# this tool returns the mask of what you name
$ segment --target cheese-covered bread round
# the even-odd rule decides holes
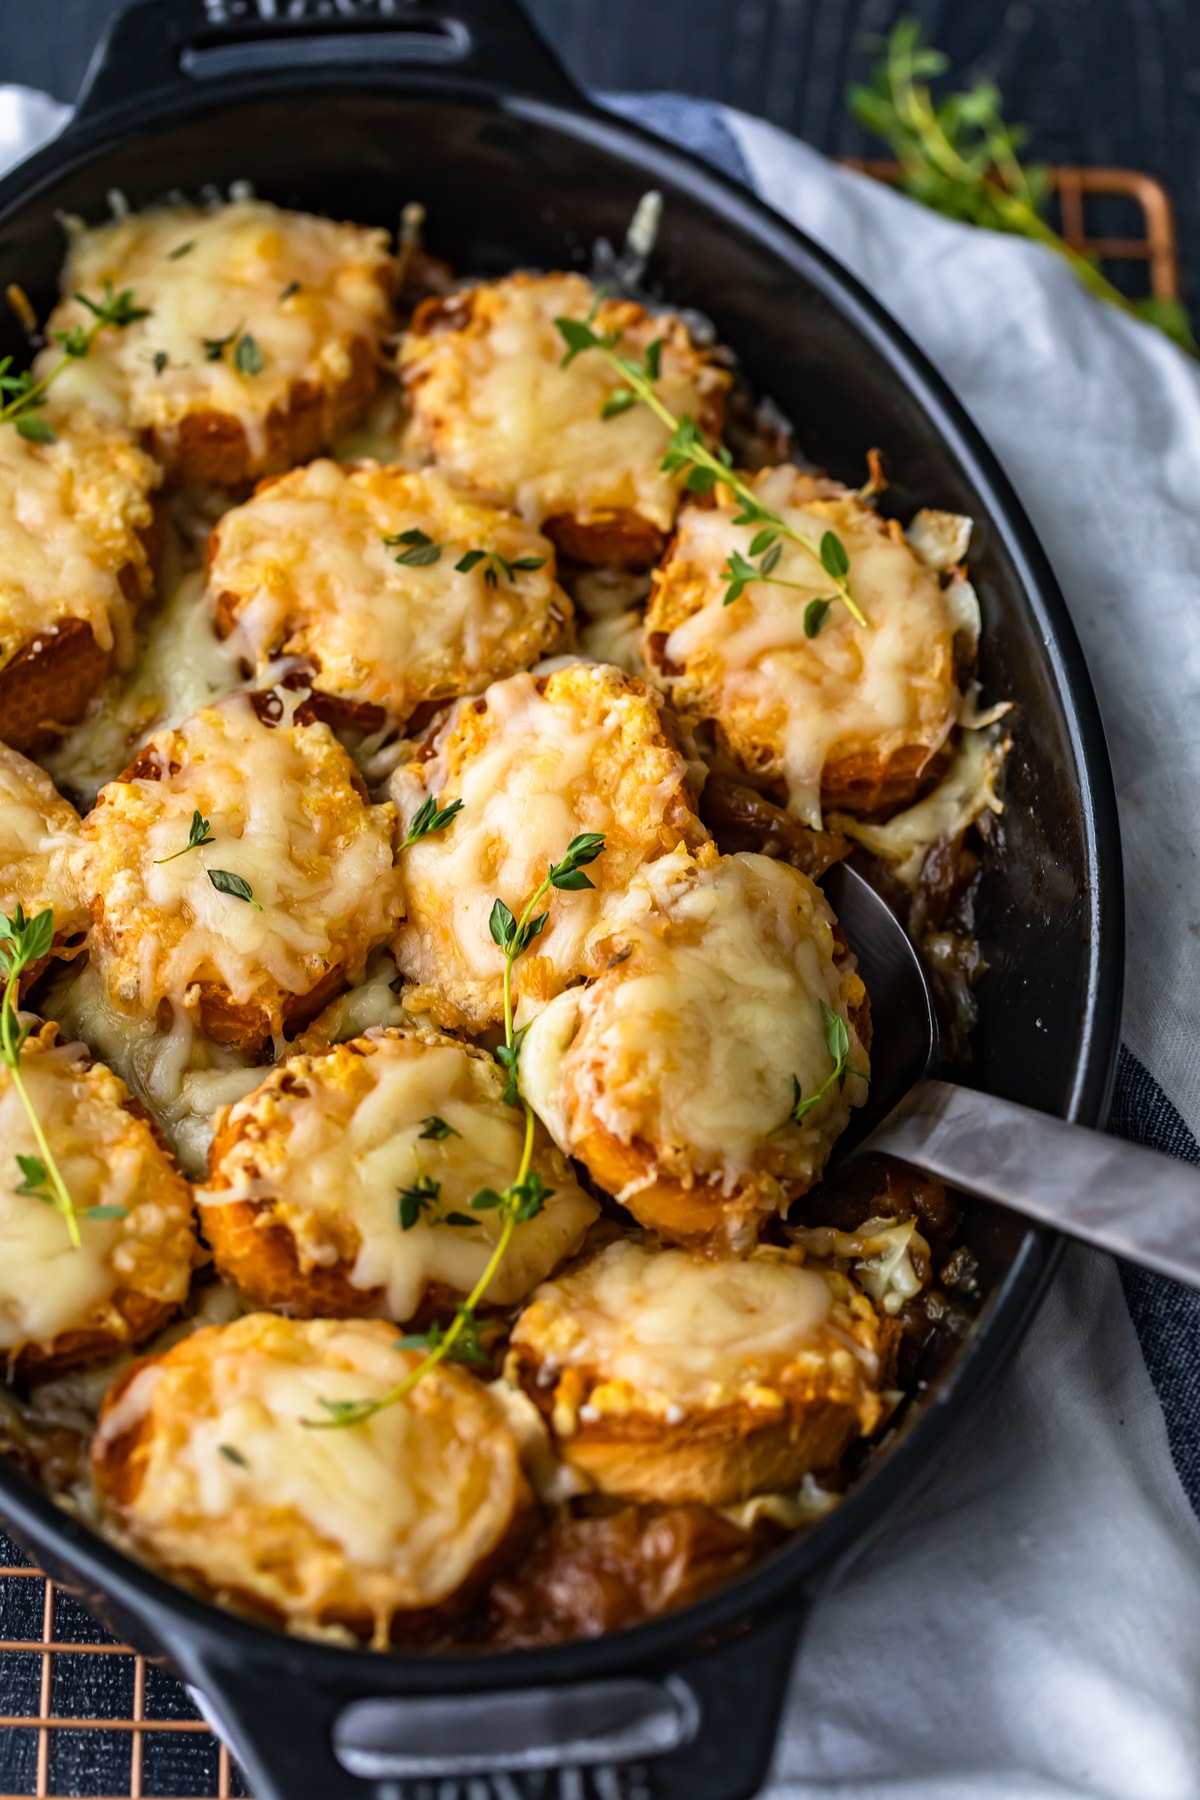
[[[222,515],[209,540],[208,595],[219,629],[260,677],[281,656],[335,704],[335,720],[370,730],[406,723],[416,708],[473,692],[563,646],[572,616],[571,602],[556,582],[553,545],[516,516],[466,496],[435,471],[412,472],[368,461],[352,466],[320,460],[264,483],[249,502]]]
[[[521,1467],[516,1439],[499,1402],[472,1376],[443,1362],[425,1375],[406,1399],[351,1427],[313,1429],[332,1417],[323,1402],[382,1399],[420,1364],[421,1352],[396,1348],[395,1328],[378,1321],[290,1321],[268,1314],[250,1314],[229,1325],[199,1330],[163,1355],[134,1365],[109,1392],[92,1447],[96,1485],[109,1518],[150,1559],[298,1630],[343,1626],[383,1647],[418,1622],[462,1605],[521,1548],[532,1520],[532,1498]]]
[[[820,826],[822,805],[867,814],[906,805],[938,771],[940,757],[956,724],[962,701],[956,670],[956,637],[972,651],[979,627],[976,601],[965,579],[946,582],[893,521],[883,520],[857,493],[782,464],[751,479],[760,500],[818,548],[826,532],[836,533],[849,559],[848,586],[867,623],[859,624],[842,601],[812,610],[834,593],[818,556],[784,538],[775,540],[782,553],[766,580],[750,581],[728,605],[730,556],[747,558],[758,526],[735,524],[741,502],[690,506],[681,514],[677,536],[657,576],[646,620],[644,653],[680,714],[691,723],[712,722],[722,745],[756,778],[786,794],[790,810],[811,825]]]
[[[0,1360],[23,1377],[35,1377],[114,1355],[160,1330],[187,1296],[195,1252],[191,1190],[144,1113],[112,1070],[90,1060],[83,1044],[58,1042],[56,1027],[48,1023],[24,1042],[18,1070],[69,1194],[81,1242],[74,1246],[65,1210],[54,1203],[48,1168],[10,1069],[0,1068]]]
[[[259,1087],[220,1116],[209,1156],[209,1182],[198,1194],[204,1230],[220,1269],[255,1305],[302,1315],[381,1316],[400,1322],[411,1320],[427,1297],[457,1300],[470,1292],[484,1271],[501,1228],[496,1209],[472,1210],[471,1201],[482,1190],[502,1191],[514,1178],[523,1154],[524,1116],[503,1102],[505,1076],[487,1052],[448,1039],[386,1029],[315,1055],[293,1056],[274,1068]],[[507,1252],[486,1293],[486,1303],[512,1306],[577,1248],[600,1208],[579,1187],[566,1160],[538,1127],[531,1165],[552,1193],[537,1216],[516,1226]]]
[[[637,1501],[728,1505],[763,1493],[795,1488],[807,1474],[834,1470],[853,1438],[872,1432],[887,1411],[879,1390],[890,1380],[896,1330],[841,1273],[803,1267],[800,1253],[761,1248],[746,1259],[702,1257],[680,1249],[658,1249],[626,1237],[585,1258],[539,1289],[514,1326],[506,1374],[520,1383],[546,1416],[560,1453],[605,1493]]]
[[[865,991],[836,935],[834,918],[820,890],[798,870],[758,854],[718,856],[709,845],[694,860],[682,850],[646,866],[609,913],[601,946],[609,966],[590,986],[567,989],[532,1020],[521,1052],[521,1088],[558,1143],[644,1224],[674,1241],[749,1246],[767,1217],[782,1212],[817,1179],[853,1107],[865,1098],[868,1060],[858,1029],[865,1026]],[[830,1038],[845,1029],[847,1053],[840,1072]]]
[[[411,845],[401,856],[408,913],[394,947],[398,965],[415,985],[404,997],[410,1009],[429,1012],[442,1026],[481,1029],[503,1018],[503,957],[488,927],[493,905],[500,898],[518,918],[553,864],[562,859],[575,835],[604,834],[604,850],[586,871],[592,888],[550,893],[538,911],[548,909],[549,921],[514,967],[514,990],[530,1005],[550,998],[590,965],[588,945],[608,898],[622,893],[641,865],[683,844],[694,848],[708,838],[694,811],[694,784],[671,724],[648,689],[610,666],[576,663],[545,675],[521,674],[491,685],[480,698],[461,702],[414,760],[395,771],[390,790],[399,810],[401,834],[431,797],[443,808],[458,799],[462,808],[449,825]]]
[[[0,740],[25,752],[47,748],[81,717],[113,667],[128,667],[134,654],[133,616],[154,589],[158,529],[153,495],[162,477],[158,467],[119,426],[107,426],[82,409],[55,408],[53,425],[35,413],[38,423],[53,433],[52,442],[24,438],[13,424],[0,425]]]
[[[62,275],[62,298],[48,321],[51,333],[95,323],[77,295],[97,299],[109,282],[118,293],[128,289],[145,315],[122,329],[102,331],[87,356],[71,363],[56,382],[55,394],[79,399],[142,432],[154,451],[179,478],[232,484],[310,458],[359,416],[375,391],[381,338],[390,325],[394,267],[385,231],[284,210],[264,201],[242,200],[214,208],[171,206],[135,213],[81,233],[71,246]],[[34,363],[39,376],[60,358],[55,345]]]
[[[394,807],[370,804],[353,764],[325,724],[271,716],[283,709],[278,699],[237,695],[153,736],[123,778],[107,785],[82,825],[82,884],[93,914],[92,954],[113,1003],[128,1013],[153,1016],[165,1001],[172,1013],[190,1016],[210,1038],[257,1054],[266,1038],[298,1029],[363,970],[369,952],[393,931],[403,906],[392,846]]]
[[[11,917],[19,904],[28,920],[48,909],[53,912],[53,940],[50,955],[69,957],[78,950],[90,924],[90,911],[81,894],[76,858],[81,823],[74,807],[60,795],[47,774],[37,765],[0,742],[0,914]],[[25,992],[46,966],[46,957],[26,968],[20,975],[20,989]]]
[[[584,562],[647,568],[659,557],[673,524],[684,477],[661,469],[671,432],[644,403],[602,417],[623,379],[599,351],[585,351],[563,366],[566,347],[556,319],[590,320],[599,334],[618,334],[618,353],[641,361],[654,342],[660,344],[656,391],[677,418],[687,413],[713,441],[720,436],[728,374],[692,342],[684,323],[670,314],[652,316],[633,301],[601,297],[581,274],[517,274],[423,303],[401,345],[400,368],[412,408],[407,442],[432,456],[453,479],[511,505],[544,530],[566,556]]]

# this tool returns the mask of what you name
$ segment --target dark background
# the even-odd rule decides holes
[[[1185,295],[1194,307],[1200,299],[1200,0],[661,0],[527,0],[529,8],[580,83],[596,88],[669,89],[718,98],[783,125],[824,151],[839,155],[870,153],[874,148],[847,116],[844,97],[848,81],[862,78],[871,57],[863,37],[883,33],[902,13],[920,17],[930,39],[949,54],[958,77],[990,76],[1002,86],[1008,114],[1032,127],[1032,153],[1049,160],[1140,168],[1164,181],[1178,209]],[[73,99],[99,30],[120,0],[0,0],[0,79],[44,87],[62,99]]]

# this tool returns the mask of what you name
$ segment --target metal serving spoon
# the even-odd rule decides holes
[[[1176,1159],[972,1089],[929,1077],[939,1052],[936,1016],[925,974],[911,942],[888,907],[856,871],[839,864],[821,883],[857,958],[871,1001],[874,1026],[870,1096],[839,1145],[828,1172],[865,1153],[887,1154],[960,1188],[1135,1263],[1200,1289],[1200,1170]]]

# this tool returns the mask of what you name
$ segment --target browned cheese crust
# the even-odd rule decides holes
[[[72,247],[63,274],[63,296],[48,322],[52,332],[88,325],[92,318],[75,295],[98,296],[107,280],[118,291],[129,289],[148,315],[122,329],[102,332],[89,354],[61,375],[56,389],[106,411],[139,432],[176,479],[234,485],[314,456],[361,415],[377,387],[381,339],[390,326],[394,266],[384,232],[245,200],[210,209],[176,205],[131,215],[81,234]]]
[[[248,666],[269,681],[268,665],[283,656],[336,712],[329,722],[366,730],[407,723],[416,711],[471,693],[566,646],[573,607],[555,579],[554,546],[518,517],[460,493],[435,471],[415,472],[367,461],[349,467],[324,459],[261,483],[253,499],[223,515],[208,540],[208,598],[220,635],[231,638]]]
[[[218,1117],[206,1186],[198,1191],[202,1223],[219,1268],[256,1305],[301,1316],[380,1316],[403,1322],[452,1310],[481,1277],[501,1227],[495,1211],[470,1211],[471,1200],[482,1188],[503,1189],[521,1159],[524,1118],[503,1102],[504,1075],[487,1052],[447,1038],[389,1029],[314,1054],[291,1057],[271,1071],[259,1087]],[[538,1128],[531,1163],[552,1193],[539,1215],[518,1225],[486,1297],[489,1305],[512,1306],[577,1248],[600,1209],[579,1187],[566,1160]],[[420,1181],[436,1184],[436,1196],[420,1202]],[[439,1139],[429,1135],[431,1118],[447,1128]]]

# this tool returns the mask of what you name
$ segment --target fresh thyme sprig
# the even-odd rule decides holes
[[[743,508],[733,522],[739,526],[759,526],[750,553],[768,558],[781,537],[797,544],[817,563],[832,587],[831,599],[842,601],[860,626],[868,622],[853,597],[849,583],[849,559],[840,538],[829,530],[818,541],[799,531],[764,503],[751,486],[733,470],[731,453],[722,445],[710,449],[691,414],[676,418],[654,388],[661,369],[662,339],[650,343],[641,362],[618,354],[621,333],[600,333],[595,328],[596,306],[588,320],[560,317],[554,321],[567,348],[561,362],[564,368],[586,350],[599,351],[624,379],[602,408],[601,418],[612,418],[640,402],[646,404],[672,433],[661,465],[663,472],[684,474],[687,489],[702,497],[721,484],[729,488]],[[779,557],[770,563],[765,576],[736,552],[721,574],[728,583],[724,604],[731,604],[752,581],[768,578]],[[747,572],[740,574],[734,558]]]
[[[778,1131],[793,1123],[798,1124],[816,1107],[835,1086],[840,1090],[848,1074],[854,1074],[867,1079],[863,1072],[849,1067],[850,1043],[849,1031],[845,1020],[822,999],[819,1004],[825,1031],[827,1048],[834,1061],[833,1070],[821,1085],[807,1098],[802,1097],[801,1083],[793,1074],[793,1103],[786,1119],[773,1129]]]
[[[400,846],[401,850],[407,849],[428,835],[442,831],[451,823],[463,807],[463,800],[456,799],[444,808],[438,808],[434,796],[429,795],[412,818],[405,837]]]
[[[495,901],[489,922],[492,937],[504,953],[504,1043],[495,1054],[509,1074],[503,1097],[508,1105],[524,1109],[524,1131],[522,1152],[515,1180],[504,1189],[480,1188],[467,1204],[474,1214],[497,1211],[502,1226],[485,1268],[448,1327],[432,1326],[428,1332],[399,1338],[397,1347],[425,1349],[423,1361],[389,1392],[376,1400],[319,1400],[328,1418],[303,1422],[314,1430],[356,1426],[406,1398],[430,1370],[447,1358],[478,1362],[487,1360],[479,1341],[476,1312],[504,1259],[517,1225],[536,1217],[553,1193],[531,1165],[535,1130],[535,1113],[519,1089],[518,1068],[521,1033],[513,1028],[512,965],[545,927],[549,912],[535,916],[536,909],[551,889],[577,891],[594,886],[583,870],[601,854],[605,841],[603,834],[587,833],[573,838],[562,861],[552,865],[517,919],[502,900]],[[401,1228],[410,1229],[425,1209],[439,1205],[440,1185],[423,1176],[400,1196]],[[443,1223],[478,1223],[465,1215],[449,1214]],[[422,1127],[445,1124],[434,1115]]]
[[[469,548],[454,565],[456,572],[468,574],[482,563],[484,583],[489,587],[496,588],[502,576],[511,587],[518,573],[533,572],[545,566],[546,558],[527,556],[509,560],[493,549]],[[445,543],[438,543],[420,528],[412,528],[401,533],[384,536],[382,541],[387,548],[403,547],[394,559],[398,565],[413,567],[425,567],[435,565],[449,546]]]
[[[245,878],[233,872],[211,868],[206,871],[211,885],[218,891],[228,896],[236,898],[250,905],[254,910],[263,911],[262,904],[255,899],[251,885]]]
[[[209,820],[204,818],[198,810],[194,810],[189,830],[188,841],[181,849],[166,857],[154,860],[154,866],[159,866],[170,862],[197,848],[202,847],[214,841]]]
[[[935,102],[927,82],[947,71],[947,57],[922,41],[920,23],[904,17],[892,29],[868,84],[850,88],[849,103],[860,124],[887,143],[902,167],[901,188],[913,198],[954,219],[1029,238],[1061,256],[1092,294],[1157,327],[1193,356],[1197,350],[1186,310],[1179,302],[1156,297],[1130,301],[1105,276],[1095,262],[1071,247],[1045,220],[1044,211],[1050,192],[1049,172],[1043,164],[1022,164],[1019,153],[1029,134],[1004,122],[998,88],[985,81]]]
[[[7,981],[0,1005],[0,1058],[8,1069],[31,1127],[38,1151],[37,1157],[16,1156],[23,1180],[19,1191],[33,1194],[53,1205],[62,1215],[73,1247],[82,1247],[77,1212],[21,1073],[21,1053],[33,1023],[20,1024],[17,1017],[19,975],[49,953],[54,937],[54,910],[47,908],[28,920],[19,901],[11,916],[0,915],[0,971]]]
[[[93,314],[94,322],[86,328],[81,325],[53,332],[54,339],[62,347],[64,354],[45,376],[35,381],[30,370],[13,373],[11,355],[0,360],[0,423],[13,422],[20,435],[33,442],[53,444],[57,436],[47,420],[35,416],[36,410],[44,406],[48,390],[54,381],[71,362],[87,356],[100,332],[109,328],[121,329],[149,315],[149,309],[137,306],[132,288],[114,292],[112,281],[105,281],[101,301],[95,301],[80,292],[72,297]]]

